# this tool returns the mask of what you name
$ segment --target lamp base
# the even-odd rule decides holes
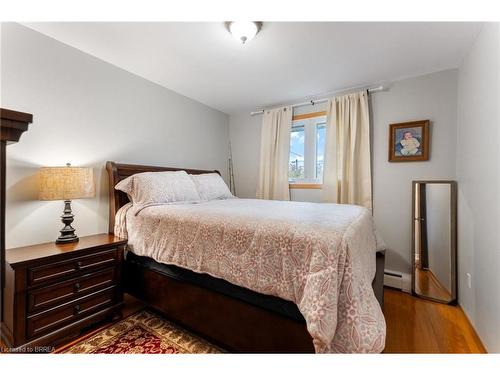
[[[56,243],[68,243],[80,241],[78,237],[75,233],[75,229],[70,225],[74,220],[74,216],[71,209],[71,200],[64,200],[65,205],[63,213],[61,217],[61,221],[63,222],[64,226],[60,231],[61,235],[57,238]]]
[[[64,243],[78,242],[79,241],[79,237],[73,234],[72,236],[62,236],[64,235],[59,236],[55,242],[55,243],[59,244]]]

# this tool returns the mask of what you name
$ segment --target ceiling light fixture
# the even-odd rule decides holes
[[[226,26],[228,30],[233,36],[235,38],[244,44],[248,41],[254,38],[255,36],[260,30],[262,26],[262,22],[242,21],[236,21],[232,22],[226,22]]]

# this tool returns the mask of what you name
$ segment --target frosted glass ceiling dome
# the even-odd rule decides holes
[[[228,31],[232,34],[234,38],[238,40],[244,44],[248,41],[254,38],[259,31],[261,27],[262,22],[242,21],[228,22]]]

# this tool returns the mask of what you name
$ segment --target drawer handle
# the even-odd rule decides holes
[[[77,315],[80,311],[80,305],[75,305],[74,308],[74,314]]]
[[[77,282],[74,286],[75,291],[78,292],[80,288],[80,284]]]
[[[82,266],[82,262],[80,261],[79,260],[76,264],[76,269],[79,270],[80,270]]]

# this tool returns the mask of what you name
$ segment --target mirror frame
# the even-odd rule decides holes
[[[458,280],[457,276],[458,272],[457,259],[457,184],[456,180],[414,180],[412,183],[412,208],[411,219],[412,237],[411,250],[412,282],[411,286],[412,294],[417,297],[441,303],[452,305],[457,305],[457,299]],[[417,184],[450,184],[450,242],[451,264],[451,301],[445,301],[430,297],[417,294],[415,290],[415,229],[414,220],[416,211],[415,208],[416,188]]]

